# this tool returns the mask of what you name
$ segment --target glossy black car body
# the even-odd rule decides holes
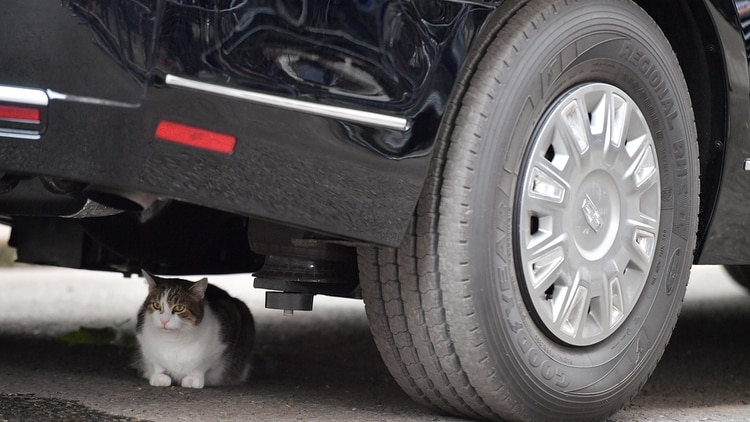
[[[0,23],[0,214],[13,228],[12,240],[20,261],[134,273],[143,268],[162,274],[260,272],[258,286],[301,294],[323,293],[358,297],[356,246],[398,247],[408,229],[442,137],[449,137],[458,104],[492,38],[525,1],[360,0],[348,2],[319,2],[303,0],[82,0],[29,2],[12,0],[3,2]],[[700,213],[694,263],[750,265],[750,198],[746,193],[750,180],[750,45],[747,40],[750,2],[737,0],[637,1],[668,39],[685,76],[695,116],[700,156]],[[627,57],[658,92],[662,76],[648,63],[633,55]],[[671,92],[662,91],[659,104],[670,125]],[[278,307],[305,307],[303,303],[279,301]],[[661,197],[667,202],[674,193],[664,189]]]
[[[10,140],[2,144],[3,171],[8,174],[44,174],[52,177],[148,192],[214,208],[293,225],[341,237],[397,245],[419,193],[440,118],[476,31],[491,9],[450,3],[421,5],[408,2],[356,2],[349,5],[320,5],[310,2],[171,2],[89,1],[60,6],[54,2],[30,15],[23,1],[5,6],[3,35],[10,50],[3,59],[3,85],[39,88],[59,93],[44,110],[38,141]],[[301,101],[303,108],[321,104],[397,117],[402,127],[393,128],[329,118],[175,86],[166,77],[175,77]],[[232,154],[218,154],[155,141],[155,129],[162,119],[218,131],[238,137]],[[61,198],[51,198],[45,214],[72,214],[82,203],[53,204]],[[6,213],[34,214],[41,208],[15,209],[9,204]],[[46,39],[52,32],[57,37],[53,43]]]

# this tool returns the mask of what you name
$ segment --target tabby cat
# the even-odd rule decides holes
[[[183,387],[202,388],[206,385],[237,384],[246,380],[250,373],[254,331],[253,317],[245,304],[218,287],[209,284],[206,278],[193,282],[181,279],[156,277],[143,270],[149,288],[148,295],[138,313],[136,335],[138,346],[135,366],[143,377],[153,386],[170,386],[174,380]]]

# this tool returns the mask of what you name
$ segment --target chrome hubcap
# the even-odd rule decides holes
[[[608,337],[628,318],[644,288],[654,255],[660,215],[660,178],[654,143],[645,118],[633,100],[623,91],[611,85],[600,83],[591,83],[570,90],[552,106],[539,126],[531,145],[531,152],[522,179],[519,201],[519,247],[526,289],[530,298],[533,311],[551,334],[566,344],[581,346],[594,344]]]

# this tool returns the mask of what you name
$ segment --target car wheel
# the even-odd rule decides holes
[[[615,412],[637,393],[657,364],[671,334],[683,299],[693,257],[698,209],[697,141],[689,94],[676,57],[664,35],[646,13],[630,1],[573,1],[531,0],[514,12],[479,54],[472,75],[462,84],[466,91],[451,104],[456,116],[443,124],[441,141],[411,225],[399,248],[359,248],[361,286],[371,329],[383,359],[399,385],[414,399],[451,414],[487,419],[558,420],[600,419]]]

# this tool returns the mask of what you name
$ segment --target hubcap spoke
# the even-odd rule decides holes
[[[588,289],[580,285],[572,296],[571,300],[563,311],[563,317],[560,326],[560,331],[565,334],[571,337],[575,337],[581,329],[583,325],[583,319],[587,309]]]
[[[564,343],[580,346],[590,345],[606,339],[618,329],[632,311],[643,289],[655,253],[661,204],[659,168],[653,140],[645,119],[634,101],[623,91],[609,84],[591,83],[570,90],[548,110],[533,139],[519,189],[519,215],[517,240],[523,267],[524,284],[533,310],[549,333]]]

